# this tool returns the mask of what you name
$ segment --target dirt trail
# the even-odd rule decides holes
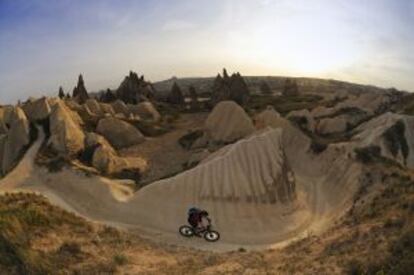
[[[323,229],[333,216],[346,209],[353,190],[352,186],[357,170],[345,159],[336,157],[329,149],[323,160],[311,160],[304,149],[308,146],[308,139],[296,137],[297,133],[286,139],[286,153],[296,175],[297,199],[290,203],[253,203],[240,200],[224,199],[220,197],[220,188],[226,183],[235,194],[242,192],[258,192],[240,185],[245,180],[243,172],[235,173],[232,159],[234,152],[240,155],[241,150],[253,146],[253,150],[247,151],[238,157],[260,177],[266,178],[268,171],[261,171],[265,163],[277,161],[270,158],[275,154],[265,154],[268,158],[257,156],[253,157],[250,153],[265,150],[278,150],[272,147],[280,134],[280,130],[269,130],[236,143],[221,157],[202,164],[177,176],[156,182],[133,194],[126,194],[124,198],[114,195],[114,188],[118,184],[102,177],[84,175],[82,172],[69,168],[57,173],[48,173],[45,169],[34,166],[34,158],[44,135],[30,148],[21,162],[10,174],[0,181],[0,191],[25,190],[39,192],[45,195],[54,203],[92,220],[123,227],[162,242],[216,251],[224,251],[237,249],[241,247],[250,248],[260,248],[279,245],[315,230]],[[218,243],[211,244],[202,240],[186,239],[178,235],[177,230],[180,225],[186,223],[186,211],[190,205],[196,205],[206,209],[210,212],[217,230],[221,232],[222,240]],[[217,194],[213,199],[205,194]],[[239,162],[239,168],[243,169],[243,164]],[[308,168],[304,161],[313,166]],[[333,186],[332,180],[336,181]]]

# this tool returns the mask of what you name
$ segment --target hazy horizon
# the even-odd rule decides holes
[[[312,1],[265,0],[257,1],[213,0],[208,2],[148,0],[142,1],[127,1],[31,0],[2,0],[0,6],[0,103],[9,103],[32,96],[56,94],[60,85],[71,94],[79,73],[83,74],[88,91],[95,91],[109,87],[116,88],[131,69],[154,82],[173,77],[213,77],[225,67],[230,71],[238,71],[245,76],[281,76],[331,78],[351,82],[414,91],[414,1],[404,0],[330,1],[326,0]]]

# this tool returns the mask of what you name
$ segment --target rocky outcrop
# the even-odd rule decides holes
[[[139,77],[135,72],[130,71],[129,75],[125,77],[125,78],[120,85],[116,92],[116,97],[121,100],[125,102],[125,103],[136,104],[142,101],[146,101],[153,98],[154,94],[153,88],[150,83],[144,80],[144,76]]]
[[[346,131],[348,126],[347,119],[343,116],[336,116],[338,117],[331,118],[327,118],[321,119],[318,123],[316,127],[316,132],[322,135],[326,135],[345,132]]]
[[[66,156],[73,156],[75,155],[84,149],[84,134],[79,124],[78,119],[68,107],[61,101],[60,101],[52,108],[52,112],[49,119],[50,121],[50,131],[51,135],[49,141],[53,148],[55,150],[59,153]]]
[[[8,120],[9,128],[6,135],[3,135],[2,141],[3,145],[2,153],[0,156],[2,158],[1,165],[2,163],[1,170],[2,174],[4,175],[10,171],[14,167],[21,156],[24,152],[25,147],[29,145],[30,141],[30,131],[29,122],[23,110],[18,107],[14,107],[12,111],[10,112]]]
[[[146,172],[148,168],[147,160],[141,158],[135,157],[119,157],[114,149],[107,143],[103,142],[103,143],[98,144],[94,152],[92,161],[92,165],[102,173],[108,175],[117,174],[125,172],[132,172],[135,174],[141,174]]]
[[[253,133],[255,129],[253,125],[252,121],[245,111],[237,104],[233,101],[223,101],[217,104],[208,117],[205,123],[204,130],[208,139],[215,142],[222,142],[226,143],[233,142],[237,140],[247,136]]]
[[[170,93],[168,97],[168,102],[172,103],[173,104],[184,104],[184,97],[183,93],[181,89],[175,81],[171,89]]]
[[[282,118],[278,112],[272,107],[274,106],[268,106],[264,111],[255,116],[254,120],[256,129],[263,129],[268,127],[275,128],[283,128],[290,123],[286,120],[287,119]]]
[[[161,119],[161,115],[160,114],[151,102],[145,101],[147,102],[142,102],[136,105],[128,104],[128,108],[131,113],[143,119],[148,119],[157,122]]]
[[[136,128],[130,124],[126,122],[116,118],[112,117],[108,117],[100,120],[96,129],[96,132],[102,135],[109,141],[111,145],[117,149],[128,147],[142,143],[145,139],[141,132]]]
[[[356,135],[352,137],[352,145],[358,149],[354,151],[364,155],[363,157],[377,157],[374,155],[378,155],[393,160],[402,165],[412,169],[414,168],[414,116],[402,115],[388,112],[370,120],[355,128]]]
[[[114,110],[116,114],[122,114],[126,117],[129,117],[130,112],[127,106],[124,102],[120,100],[117,100],[110,104]]]
[[[243,78],[239,73],[234,73],[230,78],[228,75],[226,69],[223,69],[223,77],[219,74],[216,78],[213,85],[212,99],[213,105],[221,101],[230,100],[234,101],[240,105],[244,106],[248,101],[250,97],[250,92]]]
[[[78,80],[77,86],[74,88],[72,96],[78,103],[83,104],[89,97],[89,96],[85,87],[83,78],[82,74],[80,74]]]
[[[22,108],[26,115],[29,120],[33,122],[36,121],[47,119],[51,112],[51,108],[47,98],[43,96],[43,98],[37,100],[31,101],[29,101],[22,106]]]
[[[306,109],[301,110],[291,111],[287,116],[287,118],[296,124],[301,128],[308,131],[313,132],[315,131],[315,126],[316,124],[314,119],[310,112]]]
[[[58,97],[61,99],[64,99],[65,98],[65,94],[62,87],[60,85],[58,93]]]
[[[115,112],[113,108],[110,104],[106,103],[100,103],[100,107],[104,114],[112,116],[115,115]]]
[[[104,113],[102,109],[101,108],[100,104],[94,99],[87,99],[85,103],[85,104],[92,113],[98,116],[103,116]]]

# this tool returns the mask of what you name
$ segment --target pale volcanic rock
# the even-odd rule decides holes
[[[60,100],[53,108],[52,112],[50,116],[50,128],[51,136],[49,141],[55,150],[64,155],[72,156],[76,154],[84,149],[84,134],[78,122],[76,117],[66,105]]]
[[[111,117],[107,117],[100,120],[97,127],[96,132],[100,134],[106,138],[111,144],[111,145],[117,149],[128,147],[139,144],[145,141],[145,138],[139,130],[130,124],[126,122],[116,118]]]
[[[206,135],[210,140],[218,142],[232,142],[245,137],[253,133],[255,129],[252,121],[245,111],[238,104],[233,101],[222,101],[217,104],[208,117],[205,123],[204,132],[205,130]]]

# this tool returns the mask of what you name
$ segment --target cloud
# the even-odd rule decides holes
[[[166,22],[165,22],[161,29],[164,31],[174,31],[191,30],[195,29],[197,26],[193,23],[188,21],[182,20],[170,20]]]

